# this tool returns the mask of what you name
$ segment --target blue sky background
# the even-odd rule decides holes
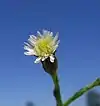
[[[38,106],[55,106],[55,101],[53,95],[52,96],[53,85],[52,81],[48,74],[44,72],[40,64],[34,64],[33,62],[35,58],[30,56],[24,56],[23,51],[24,53],[23,45],[24,41],[27,41],[30,33],[36,34],[36,31],[39,30],[45,29],[53,31],[54,33],[59,32],[59,37],[61,41],[57,53],[59,64],[59,69],[58,73],[59,73],[61,89],[63,100],[66,100],[70,96],[76,91],[82,87],[94,81],[96,77],[100,77],[100,0],[1,0],[0,3],[0,106],[24,106],[26,101],[30,100],[34,102]],[[86,106],[85,101],[85,96],[83,96],[78,100],[71,106]]]

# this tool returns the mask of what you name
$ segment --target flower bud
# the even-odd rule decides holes
[[[57,72],[58,66],[58,62],[56,56],[54,56],[55,60],[54,58],[54,62],[52,62],[50,61],[50,57],[48,57],[45,61],[41,61],[42,63],[42,65],[45,71],[46,72],[51,75],[53,75]]]

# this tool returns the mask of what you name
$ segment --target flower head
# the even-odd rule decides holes
[[[43,61],[49,57],[50,57],[50,62],[52,62],[53,63],[55,58],[54,55],[55,52],[58,46],[59,42],[58,38],[58,34],[56,34],[54,38],[53,33],[54,32],[46,31],[48,30],[43,30],[43,33],[39,33],[41,32],[37,31],[37,36],[31,35],[30,36],[28,40],[28,43],[25,42],[24,49],[27,50],[23,53],[26,55],[32,55],[33,57],[33,55],[37,57],[37,60],[36,58],[35,63],[40,63],[38,62]]]

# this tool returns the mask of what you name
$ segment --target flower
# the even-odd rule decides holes
[[[53,63],[55,58],[54,54],[57,48],[58,48],[59,42],[58,37],[58,33],[54,36],[53,37],[53,32],[47,31],[48,30],[43,30],[43,31],[41,34],[38,30],[37,32],[37,36],[31,35],[30,36],[28,40],[28,43],[25,42],[24,49],[27,50],[23,53],[26,55],[36,56],[38,58],[33,62],[38,63],[41,61],[43,61],[49,57],[50,58],[50,62],[52,62]]]

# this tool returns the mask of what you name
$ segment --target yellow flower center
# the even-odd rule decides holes
[[[42,36],[44,37],[40,38],[37,40],[34,48],[38,56],[45,57],[43,56],[48,56],[53,53],[53,46],[52,45],[53,37],[51,36],[45,35],[47,36]]]

